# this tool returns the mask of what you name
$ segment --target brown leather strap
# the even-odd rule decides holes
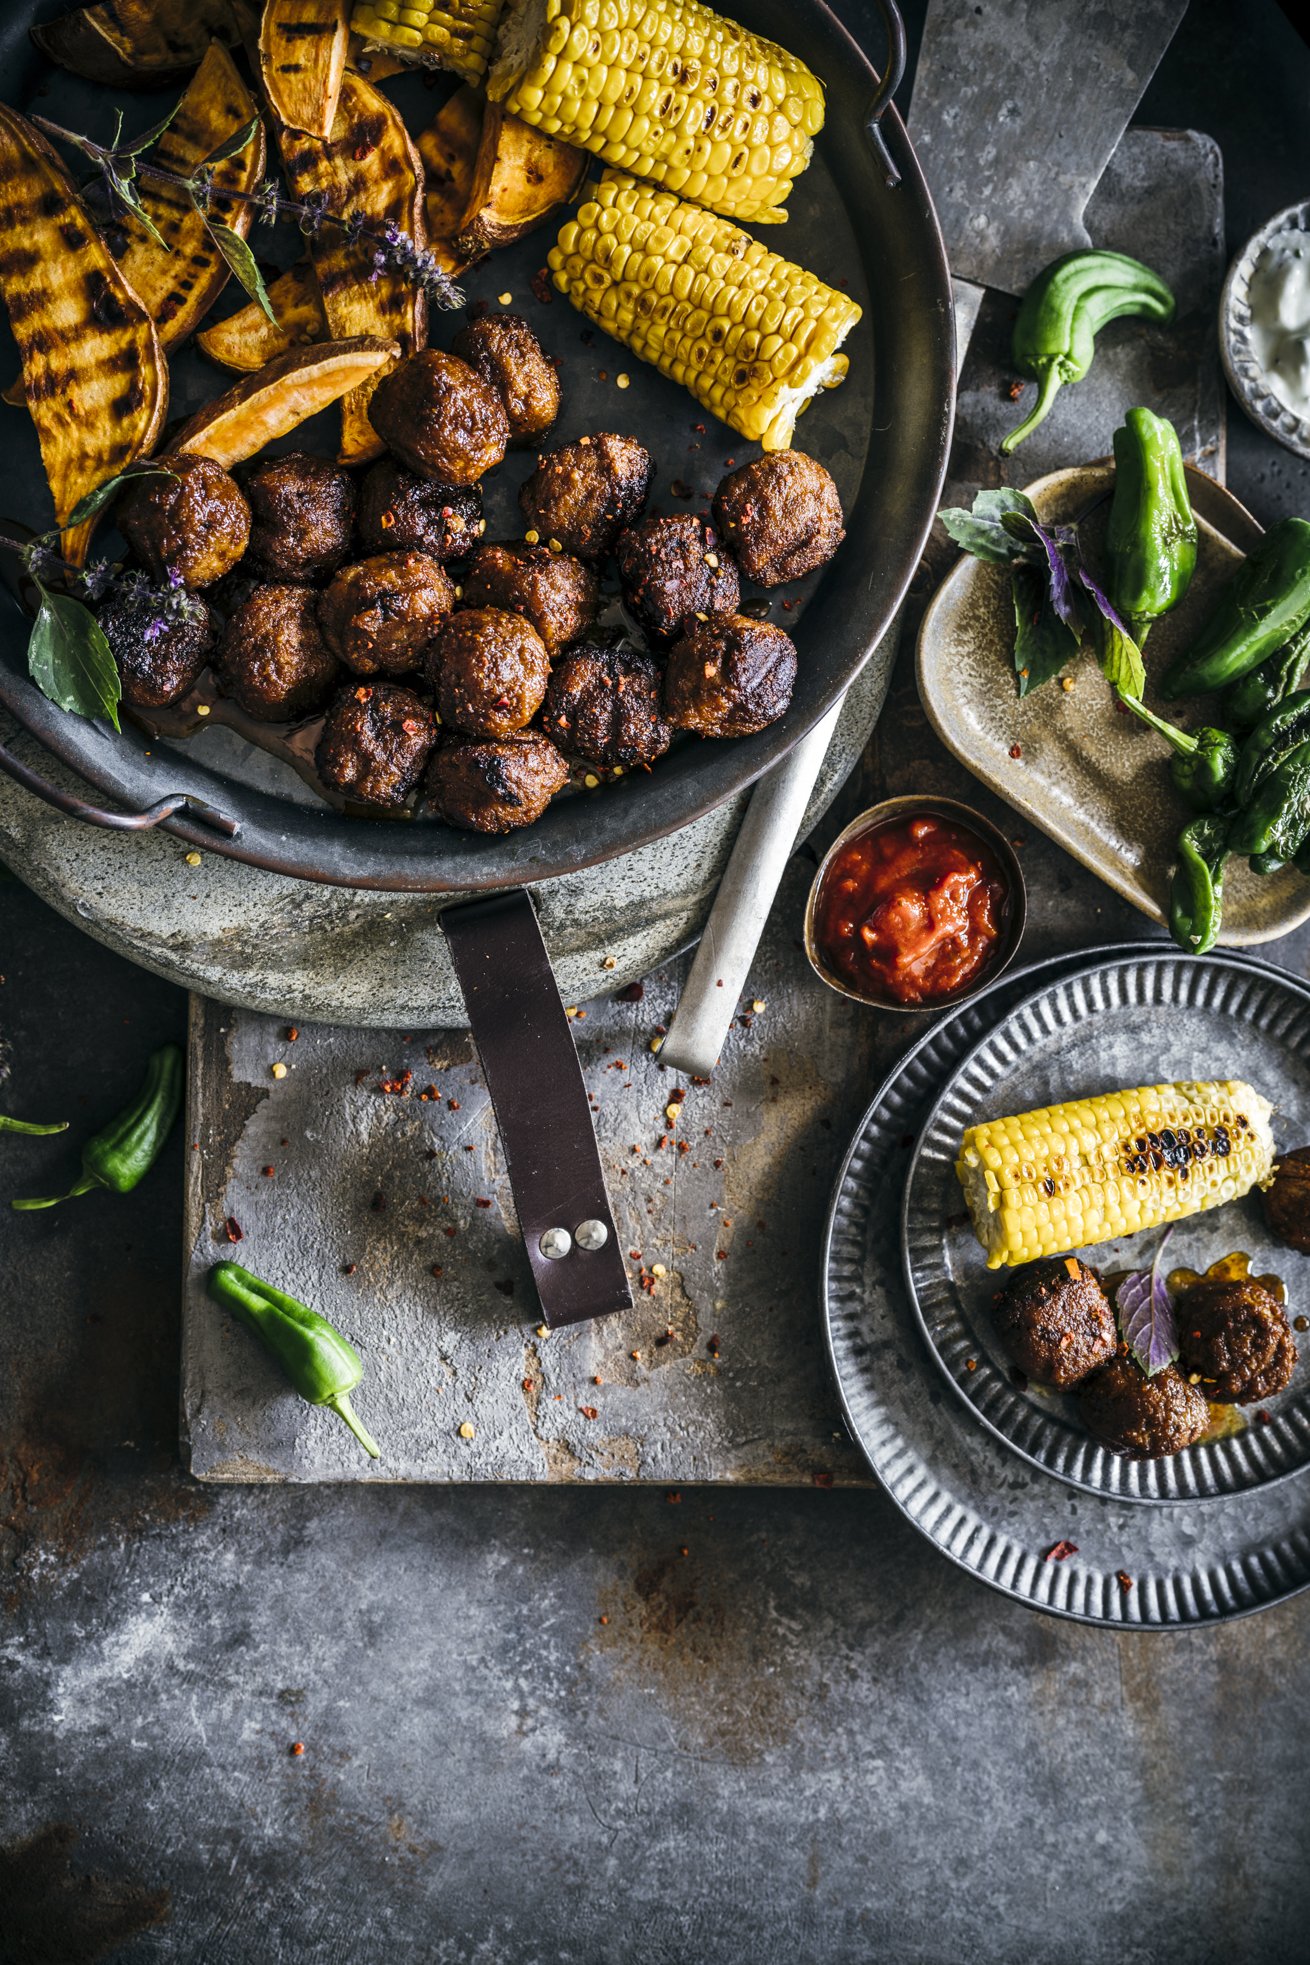
[[[500,1130],[519,1221],[547,1324],[553,1328],[632,1308],[632,1296],[609,1203],[590,1110],[572,1036],[530,898],[521,890],[447,908],[441,916]],[[579,1228],[599,1222],[606,1232],[603,1247],[589,1249],[577,1242]],[[552,1260],[541,1247],[561,1244],[560,1229],[572,1244],[564,1256]],[[584,1231],[584,1241],[597,1239],[595,1231]]]

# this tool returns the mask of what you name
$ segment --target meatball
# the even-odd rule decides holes
[[[317,615],[317,593],[302,586],[263,585],[229,617],[216,654],[215,667],[223,693],[233,699],[250,718],[268,722],[299,720],[319,711],[327,700],[339,674],[337,661],[322,636]]]
[[[503,313],[485,315],[468,323],[455,337],[451,349],[497,392],[507,414],[511,443],[531,442],[548,432],[559,412],[560,394],[557,372],[528,323],[520,317]]]
[[[1310,1254],[1310,1147],[1303,1147],[1280,1156],[1272,1185],[1264,1192],[1263,1201],[1265,1217],[1271,1233],[1285,1245],[1302,1254]]]
[[[462,604],[475,608],[491,607],[522,615],[535,629],[552,657],[594,623],[599,607],[599,584],[595,571],[569,555],[551,552],[546,546],[487,543],[474,551],[462,583]]]
[[[1075,1257],[1037,1261],[1018,1270],[994,1304],[996,1330],[1009,1356],[1032,1381],[1066,1390],[1114,1357],[1118,1340],[1114,1313],[1095,1272]]]
[[[481,489],[476,485],[458,485],[431,481],[406,469],[393,458],[381,458],[365,475],[360,489],[357,522],[359,541],[367,551],[418,551],[440,562],[465,555],[485,531]]]
[[[368,412],[375,431],[404,465],[428,479],[460,485],[473,484],[503,459],[509,439],[509,424],[499,394],[479,375],[455,355],[429,349],[408,357],[389,372],[375,390]]]
[[[313,582],[336,569],[350,553],[355,511],[355,486],[349,473],[328,459],[300,452],[260,461],[245,480],[245,492],[253,515],[248,553],[267,578],[286,583]]]
[[[774,587],[822,567],[832,558],[845,537],[842,508],[835,483],[825,468],[811,457],[793,450],[781,450],[762,456],[725,477],[718,487],[712,507],[715,523],[732,550],[743,573],[764,587]]]
[[[351,801],[383,809],[401,808],[420,779],[439,735],[433,713],[410,689],[390,682],[356,684],[341,691],[328,711],[315,753],[315,766],[324,785]]]
[[[537,467],[520,490],[520,505],[529,523],[547,543],[554,541],[566,552],[585,560],[602,559],[612,550],[621,531],[636,519],[645,504],[654,468],[650,454],[633,438],[607,433],[585,437],[539,457]]]
[[[721,552],[715,531],[704,518],[687,514],[647,518],[626,530],[618,540],[617,553],[623,597],[630,613],[654,644],[670,644],[711,614],[735,612],[740,602],[740,586],[736,567],[726,550]]]
[[[1286,1388],[1297,1360],[1296,1344],[1282,1306],[1270,1292],[1253,1280],[1200,1281],[1184,1293],[1178,1306],[1181,1369],[1200,1381],[1200,1388],[1209,1399],[1224,1403],[1249,1404],[1269,1397]]]
[[[323,635],[334,654],[359,676],[400,675],[419,667],[435,635],[454,607],[456,589],[441,565],[418,552],[383,553],[342,568],[318,599],[318,616]]]
[[[550,672],[549,656],[538,634],[525,619],[500,609],[461,609],[443,628],[429,652],[429,672],[443,724],[465,735],[498,738],[520,730],[531,720],[543,701]]]
[[[1170,1365],[1148,1378],[1126,1351],[1082,1380],[1074,1393],[1083,1421],[1092,1433],[1114,1451],[1136,1458],[1156,1458],[1171,1455],[1198,1441],[1209,1427],[1209,1405],[1204,1393]]]
[[[245,553],[251,532],[251,510],[244,495],[230,474],[211,459],[199,455],[180,454],[165,461],[169,475],[145,477],[128,490],[117,511],[118,527],[137,556],[157,579],[173,575],[190,588],[209,586],[231,570]]]
[[[153,589],[140,573],[101,606],[97,617],[118,667],[123,700],[130,706],[146,709],[166,707],[191,690],[209,658],[217,636],[218,621],[207,604],[196,596],[187,595],[180,610],[173,590]]]
[[[609,637],[569,648],[551,674],[541,726],[565,753],[602,766],[651,764],[669,748],[673,732],[662,714],[660,669],[649,653],[624,644],[621,637]]]
[[[781,628],[734,613],[698,623],[671,649],[665,679],[665,705],[671,724],[707,737],[740,737],[757,733],[781,717],[790,703],[797,667],[796,650],[791,640]]]
[[[456,739],[441,743],[427,775],[426,796],[437,815],[453,826],[490,834],[501,834],[535,823],[569,775],[563,759],[550,741],[532,732],[522,732],[496,740]]]

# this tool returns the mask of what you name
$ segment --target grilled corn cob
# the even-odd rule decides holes
[[[973,1126],[964,1135],[956,1168],[974,1226],[991,1268],[1011,1265],[1134,1234],[1236,1199],[1272,1178],[1273,1152],[1269,1103],[1241,1080],[1165,1084],[1081,1099]]]
[[[486,74],[505,0],[407,0],[358,0],[351,17],[351,28],[357,33],[396,57],[446,68],[479,85]]]
[[[781,221],[792,182],[806,167],[824,118],[824,87],[802,62],[695,0],[508,0],[488,87],[490,96],[529,124],[724,215],[746,221]]]
[[[588,203],[563,227],[547,258],[554,284],[578,309],[635,353],[687,388],[713,414],[769,451],[789,447],[797,416],[814,394],[843,380],[849,363],[838,347],[862,313],[858,305],[811,274],[777,256],[743,231],[699,207],[615,172],[607,172]]]

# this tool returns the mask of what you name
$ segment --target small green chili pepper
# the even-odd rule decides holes
[[[1165,696],[1172,699],[1222,688],[1258,667],[1310,621],[1310,524],[1299,518],[1287,518],[1274,525],[1261,539],[1220,594],[1214,613],[1189,650],[1166,670],[1160,686]]]
[[[25,1135],[44,1136],[57,1134],[67,1130],[69,1122],[65,1121],[46,1124],[22,1121],[4,1114],[0,1114],[0,1131],[8,1131]]]
[[[1310,739],[1288,752],[1264,780],[1252,800],[1234,819],[1230,843],[1233,852],[1249,855],[1275,855],[1284,860],[1294,859],[1310,831]]]
[[[1300,691],[1288,696],[1257,723],[1244,742],[1234,789],[1234,801],[1241,808],[1247,807],[1265,782],[1289,753],[1310,739],[1310,691]]]
[[[82,1174],[65,1195],[16,1199],[10,1205],[21,1212],[42,1209],[102,1187],[121,1194],[131,1191],[154,1164],[172,1128],[180,1106],[183,1080],[183,1058],[179,1047],[171,1043],[156,1051],[149,1060],[145,1082],[136,1101],[87,1142],[82,1149]]]
[[[1177,850],[1178,857],[1170,893],[1169,922],[1172,938],[1186,953],[1205,954],[1215,945],[1221,924],[1223,893],[1223,870],[1228,851],[1229,819],[1224,815],[1209,812],[1192,820],[1179,836]]]
[[[357,1352],[328,1320],[298,1300],[270,1286],[237,1264],[222,1261],[209,1272],[209,1289],[216,1299],[226,1304],[258,1336],[283,1367],[294,1389],[308,1404],[331,1408],[356,1436],[372,1458],[380,1458],[380,1450],[354,1412],[348,1395],[362,1379],[364,1366]]]
[[[1310,623],[1306,624],[1280,649],[1227,688],[1221,706],[1227,725],[1238,730],[1249,730],[1296,688],[1310,654]]]
[[[1270,876],[1282,870],[1287,864],[1286,860],[1274,854],[1258,854],[1249,857],[1248,864],[1252,872],[1262,877]]]
[[[1109,563],[1108,593],[1112,603],[1128,623],[1140,647],[1152,623],[1182,600],[1192,579],[1197,555],[1197,529],[1190,502],[1181,447],[1172,424],[1143,407],[1129,409],[1124,424],[1114,434],[1115,483],[1105,542]]]
[[[1207,725],[1189,734],[1151,712],[1137,699],[1121,694],[1119,700],[1134,714],[1165,738],[1175,751],[1170,767],[1173,783],[1188,804],[1198,811],[1211,811],[1224,802],[1232,786],[1238,768],[1239,746],[1228,732]]]
[[[1129,314],[1166,322],[1172,318],[1175,305],[1171,291],[1155,273],[1131,257],[1108,251],[1086,250],[1065,254],[1043,270],[1024,293],[1014,328],[1012,350],[1015,366],[1038,382],[1038,399],[1027,417],[1001,442],[1001,453],[1008,455],[1043,421],[1062,385],[1082,380],[1094,359],[1096,333],[1112,320]]]

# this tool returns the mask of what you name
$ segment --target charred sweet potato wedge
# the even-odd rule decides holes
[[[327,340],[328,331],[317,282],[309,261],[301,261],[275,278],[266,289],[278,322],[271,323],[257,302],[253,302],[197,335],[197,345],[210,359],[222,366],[250,374],[289,349]]]
[[[350,42],[347,0],[265,0],[260,28],[258,51],[261,84],[276,116],[287,128],[328,139],[335,116]]]
[[[335,401],[379,378],[399,357],[398,344],[382,337],[359,337],[289,350],[203,407],[171,440],[165,454],[199,453],[228,468],[247,459]]]
[[[84,560],[92,526],[68,530],[65,522],[82,496],[150,450],[167,414],[168,372],[155,327],[89,218],[61,161],[36,129],[14,110],[0,103],[0,182],[3,186],[3,228],[0,232],[0,285],[21,358],[24,395],[35,424],[66,557],[77,565]]]
[[[255,33],[257,9],[251,0],[103,0],[32,28],[32,38],[44,54],[64,68],[91,81],[118,88],[137,89],[161,87],[185,78],[202,59],[213,38],[233,47]]]
[[[589,160],[585,153],[526,124],[490,100],[484,108],[479,145],[468,202],[453,233],[454,249],[468,261],[518,240],[550,218],[579,188]]]
[[[374,228],[394,224],[423,246],[425,239],[421,159],[394,105],[349,68],[344,75],[331,137],[325,142],[278,125],[285,174],[294,197],[325,196],[327,211],[363,214]],[[426,296],[398,274],[377,271],[370,242],[352,243],[341,229],[327,224],[312,242],[311,253],[328,327],[336,339],[378,335],[396,343],[399,357],[423,347],[426,336]],[[351,465],[378,457],[383,447],[368,418],[368,402],[380,372],[343,398],[340,461]]]
[[[457,250],[452,240],[468,207],[472,190],[482,123],[484,97],[470,85],[464,84],[453,93],[417,140],[426,178],[426,221],[429,247],[447,272],[457,274],[471,262]]]

